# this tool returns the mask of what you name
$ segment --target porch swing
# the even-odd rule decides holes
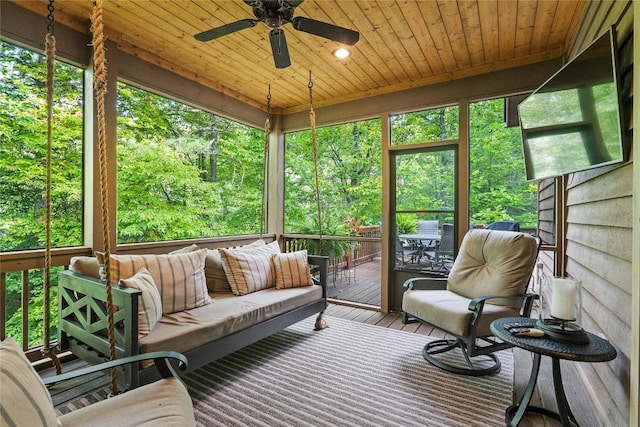
[[[158,352],[138,355],[115,360],[115,346],[113,312],[114,308],[111,297],[111,285],[108,268],[105,288],[107,293],[109,325],[110,361],[61,375],[61,366],[55,354],[50,347],[49,329],[51,244],[50,233],[51,211],[51,152],[53,87],[55,48],[53,4],[55,0],[50,0],[47,30],[45,41],[47,65],[47,127],[46,160],[46,237],[43,287],[44,297],[43,354],[51,359],[58,375],[42,379],[35,370],[13,338],[9,338],[0,344],[0,376],[2,380],[2,399],[0,403],[1,424],[21,426],[41,425],[48,426],[110,426],[175,425],[184,426],[195,425],[192,402],[187,390],[174,371],[169,359],[177,360],[181,368],[186,366],[187,359],[177,352]],[[102,13],[102,0],[94,0],[92,26],[94,53],[94,88],[98,110],[101,188],[105,251],[109,255],[109,235],[107,211],[106,141],[105,130],[104,100],[106,89],[106,75]],[[111,370],[111,398],[57,417],[47,386],[53,386],[58,383],[105,370]],[[116,367],[153,359],[162,379],[121,395],[118,391]]]

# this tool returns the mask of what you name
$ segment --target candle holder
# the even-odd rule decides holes
[[[549,338],[560,341],[566,341],[578,344],[589,344],[588,334],[579,325],[579,317],[581,313],[581,281],[567,278],[545,276],[541,284],[539,319],[536,323],[536,328],[542,330]]]

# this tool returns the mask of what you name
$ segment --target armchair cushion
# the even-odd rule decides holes
[[[470,299],[447,290],[432,290],[428,291],[414,290],[407,290],[403,296],[403,310],[424,321],[439,327],[456,336],[468,336],[470,332],[470,325],[473,314],[469,309]],[[493,320],[504,317],[514,317],[519,315],[518,311],[508,307],[491,304],[485,304],[482,314],[478,321],[476,328],[476,336],[491,336],[490,325]]]
[[[475,229],[471,231],[465,236],[458,255],[449,275],[447,289],[469,299],[485,295],[494,295],[507,296],[523,294],[535,263],[538,251],[537,240],[528,234],[504,231]],[[491,300],[493,304],[510,306],[515,309],[520,309],[520,302],[508,300]]]
[[[32,425],[49,426],[57,426],[56,415],[51,398],[40,377],[31,365],[21,348],[17,344],[13,338],[9,337],[0,344],[0,424],[22,426]]]

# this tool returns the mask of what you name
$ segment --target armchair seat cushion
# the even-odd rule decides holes
[[[448,290],[432,290],[428,291],[416,290],[407,290],[403,296],[403,311],[458,337],[468,336],[470,324],[473,314],[468,308],[471,300]],[[509,307],[486,303],[476,329],[476,337],[491,336],[490,325],[493,320],[504,317],[514,317],[519,316],[519,312]]]
[[[71,412],[58,417],[59,425],[63,427],[78,426],[104,427],[111,426],[146,426],[151,427],[160,425],[165,426],[195,426],[191,399],[184,385],[176,378],[166,378],[83,408]]]

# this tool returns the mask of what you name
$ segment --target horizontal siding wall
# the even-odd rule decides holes
[[[539,182],[538,187],[538,234],[544,245],[555,245],[556,241],[555,232],[556,234],[556,187],[554,179],[546,179]]]
[[[600,168],[570,175],[567,179],[566,192],[566,214],[565,267],[567,275],[581,280],[583,287],[583,306],[581,323],[586,330],[606,337],[617,348],[618,356],[614,361],[606,363],[575,363],[571,365],[591,399],[597,417],[602,425],[629,425],[629,378],[632,337],[632,288],[633,164],[629,162],[622,165]],[[634,58],[627,53],[632,42],[633,22],[633,6],[631,1],[590,2],[571,50],[569,58],[580,51],[612,24],[616,25],[622,72],[624,116],[628,135],[631,130],[631,72]]]

